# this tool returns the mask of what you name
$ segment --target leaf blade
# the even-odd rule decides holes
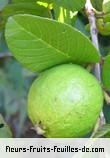
[[[30,14],[40,16],[46,17],[50,17],[48,9],[44,7],[39,5],[40,4],[36,4],[36,2],[28,2],[22,3],[24,2],[20,3],[21,2],[17,3],[9,4],[3,9],[2,14],[4,20],[7,20],[7,18],[16,14]]]
[[[84,7],[86,0],[68,0],[70,1],[66,0],[61,1],[63,0],[56,0],[56,2],[57,4],[62,6],[67,9],[69,9],[73,11],[78,11],[82,9]]]
[[[66,9],[68,9],[72,11],[77,11],[81,10],[84,6],[86,2],[86,0],[68,0],[70,1],[66,0],[61,1],[63,0],[39,0],[43,2],[44,2],[57,4],[58,6],[63,7]]]
[[[96,49],[92,44],[88,38],[75,29],[70,26],[66,24],[59,23],[55,21],[45,18],[29,15],[23,14],[25,15],[16,15],[12,17],[10,17],[6,26],[6,38],[8,45],[10,49],[13,53],[16,58],[26,67],[31,70],[35,72],[38,71],[38,72],[59,64],[70,62],[77,63],[98,62],[100,58]],[[87,52],[89,50],[91,53]],[[79,40],[80,42],[80,47],[79,44]]]

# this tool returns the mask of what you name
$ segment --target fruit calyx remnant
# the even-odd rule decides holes
[[[46,130],[45,132],[45,127],[42,126],[40,121],[37,125],[36,123],[33,129],[37,132],[36,133],[39,135],[41,135],[45,134]]]

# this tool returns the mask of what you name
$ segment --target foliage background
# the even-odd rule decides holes
[[[31,129],[32,125],[27,116],[27,106],[26,108],[27,102],[27,96],[29,88],[32,82],[37,75],[29,71],[21,66],[14,58],[9,51],[4,37],[4,22],[7,18],[9,16],[15,14],[23,9],[20,8],[24,8],[24,12],[27,12],[27,7],[24,7],[26,2],[26,0],[22,0],[20,1],[25,2],[23,5],[19,5],[17,0],[9,1],[11,0],[0,0],[0,113],[2,114],[4,118],[11,128],[14,137],[38,137],[35,132]],[[83,10],[74,16],[70,22],[70,19],[63,19],[67,21],[64,22],[70,23],[71,21],[71,24],[82,32],[89,37],[90,37],[90,33],[86,31],[85,26],[88,22],[87,18],[84,13]],[[106,37],[99,35],[99,38],[100,50],[103,56],[107,55],[110,51],[110,36]],[[110,123],[110,106],[106,105],[104,107],[104,111],[107,122],[108,123]],[[52,11],[54,10],[51,10],[51,15],[41,11],[42,12],[35,11],[33,14],[44,16],[53,16]],[[9,2],[9,4],[11,4],[15,3],[16,1],[16,5],[10,9],[11,8],[6,8]],[[96,9],[100,10],[101,7],[96,3],[93,1],[94,6],[99,8]],[[58,19],[61,20],[59,15],[58,8],[57,9]],[[31,8],[28,12],[30,12],[35,8]]]

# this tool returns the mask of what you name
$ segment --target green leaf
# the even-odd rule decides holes
[[[25,3],[32,2],[36,2],[38,0],[11,0],[11,3]]]
[[[66,23],[72,25],[74,23],[75,23],[76,18],[77,16],[77,12],[74,12],[74,14],[71,10],[70,12],[69,10],[62,7],[57,6],[59,5],[55,5],[53,6],[54,10],[54,14],[55,18],[58,22]]]
[[[7,21],[8,17],[12,16],[16,14],[29,14],[36,15],[44,17],[46,17],[50,18],[51,16],[49,11],[48,8],[47,8],[36,3],[36,0],[23,0],[17,1],[19,0],[13,0],[12,2],[5,7],[2,11],[2,16],[1,20],[2,19],[0,23],[0,30],[4,29],[6,21]]]
[[[102,68],[102,78],[104,87],[108,90],[110,90],[110,55],[109,55],[105,57],[104,64]]]
[[[38,1],[41,2],[48,3],[48,4],[56,2],[56,0],[36,0],[38,3]]]
[[[82,9],[84,7],[86,0],[62,0],[64,1],[60,0],[56,0],[56,3],[61,6],[62,6],[67,9],[69,9],[73,11],[78,11]]]
[[[104,137],[108,134],[110,133],[110,124],[106,124],[104,125],[100,128],[99,129],[95,134],[93,137],[95,138],[99,138]]]
[[[7,20],[8,17],[16,14],[26,14],[24,13],[29,14],[36,15],[46,17],[50,17],[50,15],[48,9],[42,6],[37,4],[34,2],[33,3],[31,2],[26,3],[28,2],[24,3],[20,3],[10,4],[6,6],[2,12],[2,15],[5,20]]]
[[[92,4],[94,8],[100,11],[102,11],[102,6],[103,0],[91,0]]]
[[[0,138],[11,138],[12,136],[12,134],[9,127],[5,121],[4,120],[1,114],[0,115]]]
[[[40,1],[49,3],[53,3],[63,7],[72,11],[78,11],[82,9],[84,7],[86,0],[38,0]]]
[[[81,33],[77,30],[66,24],[64,24],[57,22],[57,21],[39,17],[30,15],[16,15],[14,16],[9,18],[6,27],[6,34],[5,32],[7,42],[10,49],[13,53],[14,56],[26,67],[35,72],[39,72],[46,69],[59,64],[71,62],[75,63],[79,63],[98,62],[100,58],[96,49],[88,38]]]

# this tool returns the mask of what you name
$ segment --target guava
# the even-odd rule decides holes
[[[110,0],[103,0],[103,3],[102,8],[104,13],[110,13]]]
[[[28,114],[34,126],[39,128],[42,133],[45,137],[52,138],[65,138],[82,137],[89,133],[93,128],[99,116],[103,103],[103,95],[101,87],[99,83],[96,78],[85,69],[78,65],[72,64],[64,64],[52,68],[45,71],[41,73],[39,77],[34,81],[31,88],[30,89],[28,97]]]
[[[109,36],[110,34],[110,22],[104,22],[104,19],[97,19],[97,22],[96,22],[99,33],[104,36]]]

